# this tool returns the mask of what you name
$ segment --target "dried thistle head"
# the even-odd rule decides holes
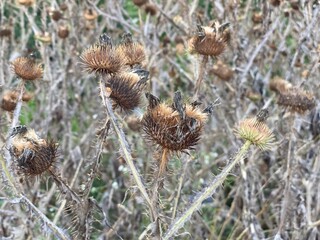
[[[123,34],[121,43],[118,45],[117,49],[116,49],[119,55],[123,58],[125,65],[130,65],[128,66],[134,67],[135,65],[142,66],[146,58],[144,47],[139,43],[135,42],[133,42],[131,33],[126,33],[124,34]]]
[[[35,176],[40,175],[48,170],[53,167],[56,161],[57,157],[57,151],[58,147],[56,143],[52,141],[45,140],[40,138],[33,129],[29,129],[25,126],[18,126],[13,129],[11,136],[12,139],[10,149],[11,154],[14,159],[14,163],[17,168],[17,174],[25,176]]]
[[[61,25],[60,27],[59,25],[58,32],[58,36],[62,39],[64,39],[68,37],[69,35],[69,28],[67,26]]]
[[[133,0],[133,2],[136,6],[141,7],[142,6],[148,2],[148,0]]]
[[[286,91],[280,93],[279,96],[278,100],[278,104],[286,107],[292,112],[296,112],[300,114],[304,114],[307,110],[312,110],[315,106],[315,99],[313,95],[311,93],[295,87],[294,87],[292,88],[291,88]]]
[[[42,78],[43,74],[43,68],[41,64],[37,64],[34,58],[32,57],[17,57],[11,64],[12,71],[20,78],[27,81],[32,81],[37,80]]]
[[[229,81],[233,76],[234,72],[228,65],[224,63],[220,60],[218,60],[214,65],[210,72],[219,77],[219,79],[226,81]]]
[[[18,99],[19,94],[18,91],[8,91],[4,92],[1,102],[1,108],[6,111],[11,112],[15,109]],[[32,95],[28,93],[24,93],[22,97],[22,101],[27,102],[32,98]]]
[[[142,69],[137,69],[132,72],[127,72],[110,76],[106,80],[106,91],[110,92],[109,96],[112,100],[114,109],[118,107],[125,111],[129,111],[134,109],[140,104],[142,91],[145,86],[148,79],[149,72]]]
[[[157,9],[156,5],[155,5],[151,3],[147,3],[144,5],[144,9],[146,13],[147,14],[151,14],[149,15],[153,16],[157,14]]]
[[[230,40],[230,32],[228,28],[230,23],[226,23],[221,25],[217,22],[215,22],[210,26],[202,26],[198,25],[198,32],[196,36],[192,37],[189,41],[189,51],[192,53],[197,53],[203,55],[212,56],[216,57],[223,53],[227,47]]]
[[[9,37],[11,36],[12,32],[10,28],[1,28],[0,31],[0,38]]]
[[[288,90],[293,87],[291,83],[285,80],[280,77],[276,76],[270,80],[269,85],[270,90],[274,91],[279,93],[284,92]]]
[[[84,13],[84,18],[89,21],[94,21],[98,16],[97,12],[94,10],[90,8],[88,9],[86,9]]]
[[[189,150],[193,149],[200,139],[204,124],[207,120],[208,112],[200,109],[197,104],[186,104],[182,101],[181,94],[177,91],[174,98],[173,104],[169,105],[165,103],[161,103],[159,99],[150,94],[146,95],[149,101],[149,106],[147,111],[144,115],[142,121],[143,129],[148,139],[159,146],[160,148],[175,152]]]
[[[251,144],[255,145],[261,149],[264,150],[268,150],[272,145],[275,139],[273,134],[272,132],[264,122],[266,117],[263,114],[259,114],[255,117],[242,120],[239,124],[234,130],[236,136],[246,141],[250,141],[252,143]]]
[[[98,43],[90,47],[83,51],[80,57],[85,70],[89,73],[102,74],[115,74],[121,71],[124,64],[122,59],[115,49],[112,45],[111,38],[105,33],[100,36]]]
[[[35,0],[18,0],[18,3],[21,5],[29,7],[30,6],[35,3]]]

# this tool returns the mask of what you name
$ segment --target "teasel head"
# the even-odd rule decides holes
[[[10,153],[14,160],[14,164],[17,169],[17,174],[24,176],[37,176],[55,167],[55,163],[57,158],[58,145],[54,142],[49,140],[42,139],[33,129],[29,129],[25,126],[18,126],[13,129],[10,137],[12,138],[10,149]]]
[[[315,99],[313,95],[309,92],[303,90],[296,87],[292,87],[294,88],[291,88],[286,91],[280,93],[279,96],[278,100],[278,104],[288,108],[289,111],[294,112],[301,114],[304,114],[306,111],[311,110],[315,107]]]
[[[252,144],[257,146],[258,147],[262,150],[266,150],[270,149],[275,139],[275,138],[272,132],[269,128],[265,123],[266,120],[268,116],[268,112],[264,109],[258,113],[256,117],[254,117],[242,120],[234,130],[236,136],[246,141],[248,141]]]
[[[158,146],[158,150],[163,154],[159,161],[160,171],[162,174],[166,169],[168,158],[168,154],[172,153],[185,152],[194,149],[200,139],[204,125],[208,118],[208,114],[212,112],[212,105],[202,111],[197,102],[192,104],[184,103],[180,92],[176,92],[173,101],[171,105],[162,102],[156,97],[149,93],[145,94],[149,102],[148,110],[144,115],[142,121],[142,127],[146,137],[150,142]]]
[[[32,81],[37,80],[42,78],[43,74],[43,69],[42,64],[38,64],[34,58],[32,54],[31,56],[25,57],[19,57],[12,61],[11,64],[11,68],[15,75],[23,80],[28,81]]]
[[[2,97],[1,104],[1,108],[5,111],[11,112],[14,111],[15,107],[16,107],[19,95],[19,92],[17,91],[5,91]],[[32,95],[28,93],[24,93],[22,97],[22,101],[26,102],[30,101],[33,96]]]
[[[146,59],[145,51],[143,46],[139,43],[133,41],[132,36],[130,33],[124,33],[122,37],[121,43],[117,46],[117,51],[119,55],[123,57],[125,65],[127,65],[131,67],[131,68],[135,66],[143,66]]]
[[[109,96],[113,103],[113,108],[118,108],[118,107],[122,110],[126,111],[130,111],[136,108],[140,104],[142,91],[146,85],[148,79],[149,73],[148,71],[141,69],[135,69],[130,72],[125,72],[111,76],[111,75],[106,78],[106,90],[109,94]]]
[[[218,22],[214,22],[211,26],[203,26],[197,25],[198,33],[189,40],[189,51],[192,53],[197,53],[201,55],[211,56],[216,57],[223,53],[226,49],[229,43],[231,38],[229,28],[230,23],[225,23],[220,25]]]
[[[121,71],[124,64],[122,58],[115,49],[112,44],[111,38],[104,32],[99,38],[99,42],[96,44],[91,46],[82,52],[80,57],[85,70],[89,73],[94,73],[99,75],[114,74],[118,73]]]

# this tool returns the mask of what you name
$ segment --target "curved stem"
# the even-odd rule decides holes
[[[167,240],[171,238],[174,234],[177,231],[181,228],[188,219],[190,219],[191,215],[200,208],[203,201],[208,198],[211,197],[214,192],[224,181],[231,171],[235,165],[239,163],[241,159],[243,159],[248,151],[251,144],[251,142],[250,141],[246,141],[237,154],[233,161],[227,165],[219,175],[215,177],[213,181],[211,183],[197,198],[181,216],[175,219],[165,234],[163,238],[165,240]]]

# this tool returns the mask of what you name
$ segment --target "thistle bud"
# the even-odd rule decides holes
[[[251,144],[255,145],[261,149],[264,150],[269,150],[272,145],[275,139],[273,134],[266,124],[257,117],[253,117],[255,118],[249,118],[241,121],[234,131],[237,137],[238,137],[246,141],[250,141],[252,143]]]

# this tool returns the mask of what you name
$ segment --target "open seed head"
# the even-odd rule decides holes
[[[19,126],[13,131],[12,138],[12,142],[10,148],[10,153],[14,159],[14,163],[17,168],[17,174],[25,176],[35,176],[40,175],[48,170],[52,167],[54,167],[57,158],[57,154],[58,146],[55,142],[46,140],[41,138],[37,135],[33,129],[28,129],[24,126]]]
[[[197,53],[203,55],[212,56],[216,57],[220,55],[224,52],[227,47],[230,40],[230,32],[228,28],[228,23],[220,25],[217,21],[211,26],[198,26],[198,34],[192,37],[189,41],[189,51],[192,53]]]
[[[11,63],[11,67],[12,71],[16,74],[16,76],[24,80],[32,81],[37,80],[42,78],[43,74],[43,69],[41,64],[37,64],[33,58],[29,57],[18,57]]]
[[[144,115],[142,121],[143,129],[148,139],[153,143],[160,146],[161,148],[176,152],[181,151],[190,150],[194,148],[198,142],[201,136],[204,124],[207,120],[208,114],[204,112],[196,106],[182,102],[176,93],[175,101],[171,106],[165,103],[161,103],[156,97],[150,94],[147,94],[149,101],[148,111]]]
[[[140,104],[141,100],[142,91],[146,85],[148,78],[148,71],[140,69],[140,72],[127,72],[111,76],[106,79],[106,90],[110,93],[110,97],[113,102],[113,107],[115,108],[119,107],[121,109],[125,111],[130,111],[137,107]]]
[[[102,34],[99,39],[99,43],[91,46],[82,52],[81,56],[82,64],[85,70],[89,73],[94,73],[99,75],[114,74],[121,72],[122,68],[124,64],[122,57],[112,46],[111,40],[109,36],[105,34]]]

